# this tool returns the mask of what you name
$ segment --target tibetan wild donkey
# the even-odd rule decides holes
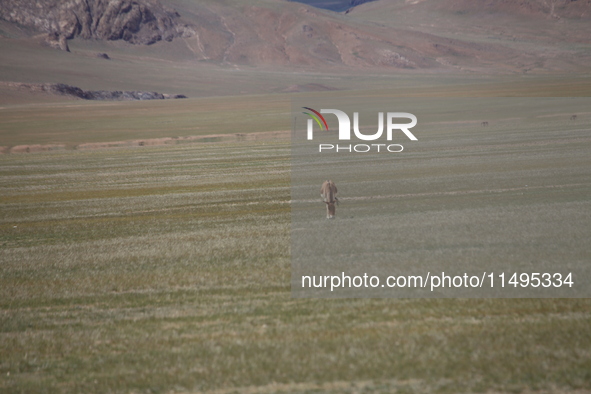
[[[327,219],[333,219],[335,216],[335,203],[338,204],[338,199],[336,196],[337,192],[337,188],[334,182],[330,180],[326,180],[322,185],[320,191],[321,196],[323,200],[326,204],[327,210]]]

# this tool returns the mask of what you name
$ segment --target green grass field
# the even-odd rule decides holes
[[[0,392],[591,392],[591,301],[587,299],[295,299],[290,297],[290,145],[287,139],[191,143],[81,151],[73,148],[80,144],[167,136],[251,133],[289,129],[289,96],[252,96],[249,101],[236,97],[146,103],[55,102],[50,104],[21,104],[4,107],[0,120],[2,145],[64,143],[68,149],[47,152],[0,155]],[[576,174],[587,191],[567,190],[564,198],[585,200],[589,185],[581,166],[583,145],[561,144],[558,149],[576,149]],[[448,209],[467,203],[464,195],[415,202],[418,210],[423,202]],[[482,88],[483,95],[519,95],[524,93],[501,83]],[[572,224],[587,235],[586,211]],[[513,155],[530,152],[528,143],[508,148]],[[552,81],[542,86],[525,85],[531,91],[553,91]],[[433,176],[417,167],[407,169],[426,181]],[[491,171],[484,166],[472,168],[472,176]],[[565,95],[567,85],[556,82],[557,95]],[[544,149],[536,150],[536,163],[544,163]],[[393,91],[360,92],[359,95],[387,95]],[[462,189],[460,177],[446,177]],[[486,142],[494,145],[501,142],[491,137]],[[451,94],[466,95],[464,87]]]
[[[0,109],[1,145],[10,147],[23,144],[65,144],[68,149],[84,143],[103,143],[130,140],[141,140],[168,137],[195,137],[213,135],[234,135],[240,133],[289,131],[289,96],[280,96],[274,101],[269,100],[268,96],[232,97],[221,97],[202,99],[158,100],[147,102],[93,102],[78,100],[67,103],[50,103],[22,105]]]
[[[368,97],[362,102],[346,99],[305,100],[294,105],[294,113],[306,104],[314,108],[337,108],[349,114],[360,110],[361,126],[367,125],[366,134],[374,134],[377,128],[376,112],[411,111],[420,121],[412,130],[418,141],[411,141],[398,131],[391,142],[405,147],[402,153],[385,153],[386,137],[376,141],[338,141],[336,137],[338,126],[334,115],[325,115],[332,133],[315,130],[313,141],[305,140],[307,115],[301,114],[292,154],[292,283],[294,294],[328,297],[417,297],[589,297],[587,282],[591,277],[589,266],[591,252],[585,241],[590,235],[589,196],[591,181],[591,147],[589,110],[591,102],[588,98],[449,98],[442,99],[412,98],[381,100]],[[577,277],[578,285],[542,289],[501,287],[500,283],[474,288],[439,289],[422,291],[406,288],[371,287],[330,289],[302,288],[302,276],[340,275],[378,275],[383,285],[388,275],[421,275],[424,279],[427,274],[468,275],[528,273],[563,272]],[[327,178],[336,182],[340,203],[336,221],[322,221],[324,214],[317,197],[319,186]],[[352,153],[330,149],[320,154],[318,144],[333,146],[338,143],[342,149],[354,144],[383,144],[382,152]],[[580,113],[576,120],[569,120],[573,113]],[[490,118],[486,128],[480,123]]]
[[[384,391],[416,392],[499,391],[590,389],[591,303],[587,300],[296,300],[289,297],[289,144],[281,141],[264,143],[212,144],[73,152],[1,155],[2,205],[0,374],[2,391],[151,392],[222,390],[284,392],[331,391],[335,392]]]

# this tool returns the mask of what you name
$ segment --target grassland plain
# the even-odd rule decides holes
[[[292,294],[299,296],[347,297],[362,296],[403,297],[468,297],[538,297],[589,297],[591,251],[583,240],[589,237],[591,167],[588,113],[591,103],[590,98],[496,98],[442,99],[414,98],[375,100],[367,97],[364,101],[328,98],[316,101],[311,98],[294,102],[294,114],[301,113],[292,148],[292,249]],[[388,275],[422,275],[444,272],[448,275],[527,272],[564,272],[578,277],[578,286],[547,289],[501,288],[500,284],[474,289],[440,289],[422,291],[406,288],[371,287],[330,289],[302,287],[302,276],[342,275],[378,275],[383,285]],[[312,142],[306,139],[306,116],[299,109],[306,104],[314,108],[337,108],[349,114],[359,110],[361,126],[389,108],[413,113],[421,122],[411,130],[420,140],[411,142],[401,131],[389,142],[385,138],[369,142],[360,140],[338,141],[341,151],[326,149],[319,155],[319,145],[334,146],[339,127],[334,116],[326,115],[331,133],[316,130]],[[324,179],[338,180],[341,207],[338,221],[318,221],[323,215],[318,206],[318,184]],[[382,153],[350,153],[346,151],[350,144],[383,143]],[[401,143],[405,148],[401,154],[384,152],[388,143]],[[375,134],[377,124],[364,130],[366,135]],[[581,113],[577,121],[569,120],[573,113]],[[481,121],[493,119],[486,128]]]
[[[494,299],[338,300],[292,299],[290,295],[289,236],[290,210],[290,146],[288,140],[203,143],[84,151],[76,150],[0,155],[0,391],[11,392],[440,392],[591,392],[591,302],[587,299]],[[195,124],[189,113],[166,116],[168,103],[82,103],[80,109],[106,122],[89,123],[76,133],[74,119],[47,116],[39,104],[9,107],[2,115],[4,146],[50,142],[71,144],[133,139],[143,134],[134,131],[119,112],[126,107],[145,125],[177,119],[188,127]],[[243,124],[238,116],[225,126],[227,132],[276,130],[279,112],[261,127],[257,116]],[[182,135],[182,128],[174,123],[160,134],[156,125],[148,133],[153,136]],[[230,97],[216,103],[218,118],[211,118],[211,126],[223,124],[223,105],[232,106]],[[465,199],[446,196],[436,202],[445,208],[465,204]],[[289,104],[278,96],[268,96],[266,103],[289,111]],[[54,113],[67,114],[72,103],[52,104]],[[507,94],[519,95],[519,91],[497,85]],[[73,130],[57,138],[54,134],[70,126]],[[187,135],[212,132],[199,129],[186,131]],[[32,124],[36,132],[22,135]],[[119,132],[105,136],[111,127]],[[509,149],[529,149],[527,144]],[[484,167],[475,167],[473,171],[489,171]]]

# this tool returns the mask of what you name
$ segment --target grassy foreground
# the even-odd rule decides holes
[[[3,107],[0,113],[0,145],[10,147],[20,144],[65,144],[66,149],[40,153],[0,154],[0,392],[298,392],[591,392],[591,299],[515,299],[315,300],[290,298],[290,148],[288,140],[216,142],[90,150],[71,150],[80,144],[164,137],[263,132],[286,129],[284,112],[290,114],[287,95],[243,98],[235,97],[144,103],[46,103]],[[588,81],[581,79],[581,92],[561,82],[527,86],[527,91],[495,83],[475,93],[481,96],[541,95],[589,95]],[[581,152],[591,142],[583,135],[579,145],[556,145],[566,153],[575,146],[582,164],[571,174],[587,174]],[[456,206],[463,200],[439,200],[437,204]],[[506,148],[518,156],[528,145]],[[549,144],[536,147],[541,162]],[[465,96],[467,87],[444,94]],[[588,228],[581,228],[581,240],[587,240]],[[392,95],[392,91],[366,93]]]
[[[586,299],[422,300],[298,300],[289,298],[289,146],[286,141],[256,142],[245,141],[89,151],[69,151],[0,155],[0,355],[0,392],[23,392],[369,392],[547,391],[591,390],[591,301]]]

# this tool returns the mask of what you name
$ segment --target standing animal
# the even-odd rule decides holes
[[[481,123],[482,127],[488,127],[488,121],[484,121]]]
[[[327,180],[323,182],[320,190],[320,194],[327,207],[327,219],[333,219],[335,216],[335,203],[339,204],[338,203],[338,199],[336,196],[337,192],[337,188],[335,184],[332,180]]]
[[[577,119],[577,115],[572,115],[570,118],[571,121],[575,121]]]

